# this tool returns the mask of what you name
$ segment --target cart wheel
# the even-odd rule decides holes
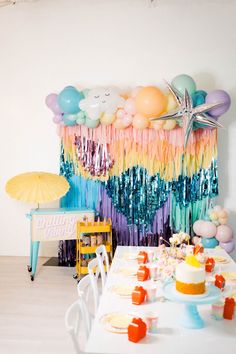
[[[76,272],[73,276],[74,279],[78,279],[78,274]]]
[[[29,273],[30,272],[32,271],[32,267],[28,265],[27,268]]]
[[[31,281],[34,281],[34,275],[29,276],[31,277]]]

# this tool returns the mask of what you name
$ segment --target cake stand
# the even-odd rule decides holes
[[[184,304],[183,312],[181,314],[179,321],[182,326],[186,328],[195,329],[199,329],[204,327],[204,322],[200,316],[196,305],[212,304],[216,302],[221,298],[222,294],[219,288],[212,285],[206,286],[206,290],[205,294],[199,295],[188,295],[182,294],[175,289],[175,282],[171,281],[166,283],[163,287],[163,290],[165,298],[172,301]]]

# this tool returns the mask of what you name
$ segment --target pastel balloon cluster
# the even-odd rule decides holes
[[[109,125],[113,124],[116,129],[125,129],[131,126],[140,130],[148,128],[170,130],[175,129],[178,125],[176,120],[160,120],[150,121],[150,118],[157,118],[177,108],[177,103],[173,95],[169,92],[163,92],[160,88],[153,86],[136,87],[124,95],[122,95],[119,89],[114,87],[101,87],[90,89],[79,90],[72,86],[66,86],[59,94],[53,93],[49,94],[46,98],[46,104],[51,109],[54,114],[53,121],[57,124],[62,124],[67,126],[84,125],[90,128],[95,128],[99,125]],[[209,93],[202,90],[197,90],[196,84],[192,77],[185,74],[176,76],[170,84],[183,96],[186,89],[192,97],[192,102],[194,107],[205,103],[220,103],[219,107],[214,108],[207,113],[216,120],[228,110],[231,102],[228,93],[222,90],[216,90]],[[202,128],[196,124],[195,129]]]
[[[226,225],[228,218],[228,212],[223,208],[219,206],[215,206],[212,210],[209,211],[209,216],[212,221],[206,220],[197,220],[193,225],[193,229],[196,235],[202,238],[201,242],[205,248],[214,248],[219,244],[226,252],[231,253],[235,248],[235,243],[233,237],[233,232],[230,226]]]

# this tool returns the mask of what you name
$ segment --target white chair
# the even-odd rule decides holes
[[[94,308],[95,312],[97,311],[99,299],[98,283],[98,279],[100,272],[101,274],[100,264],[98,260],[98,258],[95,258],[89,262],[88,265],[88,271],[90,279],[92,289],[94,298]]]
[[[85,319],[83,316],[83,309],[82,311],[83,306],[81,303],[81,299],[79,299],[71,305],[67,310],[65,316],[65,325],[67,330],[71,337],[74,347],[76,353],[79,354],[83,354],[84,352],[80,350],[80,345],[81,339],[79,339],[79,333],[81,337],[81,335],[80,331],[82,322],[83,323],[85,323]],[[86,335],[86,340],[87,338],[87,333]]]
[[[101,276],[102,282],[102,288],[103,290],[105,285],[106,279],[106,273],[108,273],[110,268],[109,265],[109,260],[105,245],[100,245],[96,250],[96,255],[98,259],[100,267]],[[106,272],[105,270],[106,267]]]
[[[91,329],[91,325],[92,313],[91,315],[89,311],[90,305],[89,300],[89,296],[91,293],[91,283],[89,275],[84,276],[79,282],[77,286],[78,296],[80,300],[81,308],[81,309],[85,323],[87,335],[89,335],[90,329]]]

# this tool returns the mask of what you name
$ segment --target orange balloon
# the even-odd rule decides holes
[[[149,125],[149,119],[146,117],[138,113],[134,116],[133,121],[133,127],[137,129],[144,129],[148,127]]]
[[[147,117],[157,117],[161,115],[164,111],[166,109],[167,103],[167,99],[165,95],[163,94],[161,90],[156,87],[152,86],[148,86],[140,89],[136,97],[135,98],[136,108],[138,112],[138,113],[142,114]]]

